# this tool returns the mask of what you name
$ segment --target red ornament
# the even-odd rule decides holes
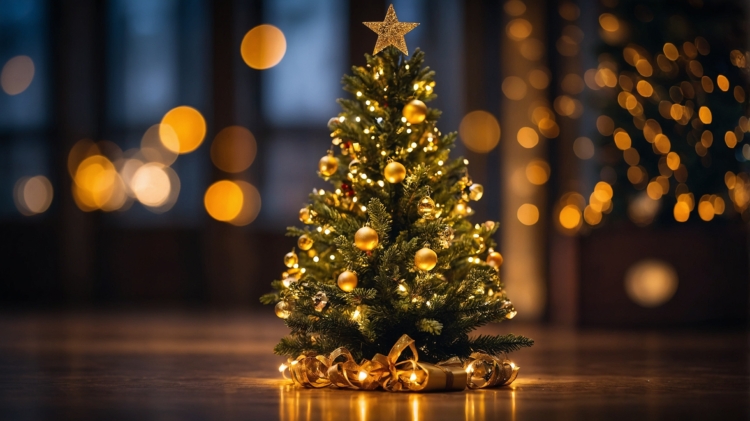
[[[353,196],[354,196],[354,192],[351,186],[351,185],[344,183],[341,184],[341,189],[343,194],[350,197]]]

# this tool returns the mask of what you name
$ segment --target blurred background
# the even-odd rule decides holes
[[[100,1],[0,0],[0,300],[4,309],[252,309],[284,268],[282,258],[296,242],[284,236],[285,227],[300,223],[297,215],[313,188],[325,185],[316,176],[317,162],[331,144],[326,122],[339,112],[340,79],[350,66],[364,64],[363,54],[371,52],[377,36],[360,22],[383,20],[388,2],[349,0],[116,0]],[[467,157],[472,178],[486,188],[483,200],[472,204],[475,223],[493,219],[501,223],[497,238],[505,261],[501,272],[520,319],[571,325],[610,327],[725,325],[747,325],[750,298],[747,229],[750,198],[747,1],[582,1],[393,0],[400,21],[421,23],[405,37],[411,52],[418,47],[426,52],[426,64],[436,71],[438,99],[429,105],[442,110],[441,131],[460,131],[455,156]]]

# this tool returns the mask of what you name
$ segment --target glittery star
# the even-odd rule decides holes
[[[399,22],[392,4],[390,5],[385,18],[383,22],[364,22],[362,23],[379,35],[378,36],[373,54],[376,54],[391,44],[401,51],[405,55],[409,55],[404,37],[404,35],[419,25],[419,23],[415,23]]]

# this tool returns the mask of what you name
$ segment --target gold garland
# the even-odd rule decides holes
[[[372,360],[363,360],[361,364],[357,364],[349,351],[342,347],[335,350],[327,356],[322,355],[312,356],[301,355],[295,359],[289,359],[287,364],[282,364],[279,369],[286,378],[291,378],[294,384],[309,388],[322,388],[331,386],[357,390],[373,390],[379,387],[389,392],[409,391],[413,392],[424,391],[477,389],[508,385],[516,379],[520,368],[508,359],[477,352],[471,354],[467,360],[463,362],[457,357],[435,364],[419,362],[415,341],[407,335],[403,335],[394,345],[388,355],[376,354]],[[399,357],[407,347],[411,350],[413,358],[398,362]],[[286,374],[288,369],[290,376]]]

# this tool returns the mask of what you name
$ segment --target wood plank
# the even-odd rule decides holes
[[[748,332],[621,332],[564,330],[514,323],[483,328],[483,332],[513,332],[532,336],[538,342],[533,348],[513,354],[512,359],[523,368],[514,385],[497,389],[448,393],[416,394],[298,389],[281,380],[277,368],[283,359],[270,353],[277,339],[286,331],[281,321],[268,314],[160,313],[5,315],[0,317],[0,419],[127,419],[131,418],[301,420],[376,420],[585,419],[690,418],[694,419],[743,418],[749,417]]]

